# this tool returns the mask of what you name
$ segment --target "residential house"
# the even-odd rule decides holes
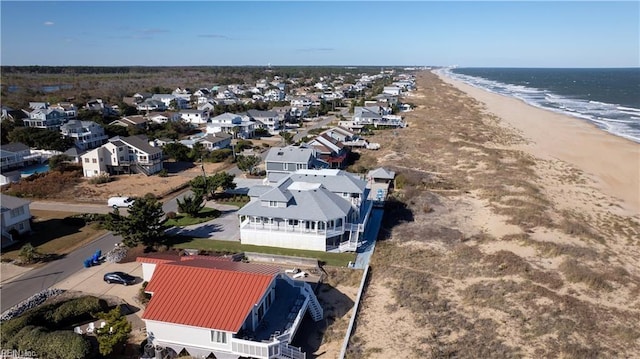
[[[210,113],[214,111],[215,106],[211,101],[207,101],[207,102],[198,104],[197,107],[198,110],[204,110],[209,112]]]
[[[388,108],[378,106],[362,107],[356,106],[354,109],[353,124],[362,126],[367,125],[372,125],[375,127],[405,127],[406,125],[400,116],[390,114],[391,110]],[[346,126],[350,128],[354,128],[356,127]]]
[[[153,99],[149,98],[151,99],[146,99],[136,105],[136,109],[139,111],[162,111],[166,110],[169,106],[170,105],[166,105],[163,101],[157,99]]]
[[[87,102],[84,107],[87,110],[91,111],[100,112],[103,116],[116,115],[118,114],[117,105],[114,107],[108,105],[101,99],[95,99]],[[129,105],[135,106],[135,104],[131,104]]]
[[[154,94],[150,99],[157,100],[163,102],[166,108],[171,108],[175,110],[186,109],[189,105],[189,99],[172,94]],[[173,106],[172,101],[175,103],[175,109]]]
[[[280,130],[281,126],[281,119],[279,115],[276,111],[261,111],[252,109],[247,111],[248,116],[254,121],[258,127],[263,128],[267,130],[272,134],[276,134]]]
[[[328,163],[318,160],[315,149],[292,146],[286,147],[271,147],[265,158],[265,167],[267,174],[266,183],[274,184],[298,170],[307,169],[316,169],[328,167]]]
[[[29,113],[29,118],[23,120],[25,127],[31,127],[54,130],[58,130],[62,124],[63,124],[68,120],[66,112],[63,110],[55,108],[39,108]]]
[[[119,137],[117,136],[112,138],[105,144],[97,148],[86,153],[81,156],[84,176],[91,177],[99,175],[103,173],[143,173],[147,175],[151,175],[156,173],[163,169],[161,148],[151,146],[148,141],[144,136]]]
[[[218,133],[202,135],[196,135],[192,136],[188,139],[184,139],[179,142],[189,148],[193,148],[193,146],[199,143],[203,145],[204,148],[210,151],[231,147],[231,142],[232,136],[224,132],[218,132]]]
[[[239,115],[227,112],[210,119],[210,123],[207,123],[206,128],[206,132],[209,134],[213,134],[221,132],[232,134],[236,138],[241,138],[245,139],[254,137],[255,126],[255,122],[247,118],[246,119]]]
[[[395,96],[397,96],[401,95],[403,89],[397,86],[384,86],[383,91],[383,93]]]
[[[61,134],[65,137],[68,137],[74,139],[74,144],[78,149],[83,151],[101,146],[103,144],[107,141],[108,137],[105,133],[104,128],[95,122],[91,121],[71,120],[60,127]]]
[[[142,92],[144,93],[136,93],[132,96],[134,99],[136,104],[150,98],[154,95],[150,93]]]
[[[313,105],[313,101],[311,98],[307,97],[295,97],[290,100],[290,105],[297,108],[304,107],[308,108],[309,107]]]
[[[124,127],[131,128],[145,129],[147,125],[148,119],[146,116],[140,115],[133,115],[122,117],[109,123],[109,125],[116,125]]]
[[[51,107],[51,108],[60,110],[64,112],[67,119],[68,120],[73,120],[77,118],[77,108],[73,103],[67,102],[61,102],[56,105],[52,106]]]
[[[14,234],[23,234],[31,231],[30,223],[31,217],[29,205],[30,205],[30,201],[15,197],[3,194],[0,194],[1,231],[2,241],[2,249],[9,245],[13,244],[16,239]]]
[[[162,113],[150,113],[145,116],[148,120],[157,124],[164,124],[170,121],[170,117]]]
[[[285,92],[282,90],[275,88],[271,88],[273,89],[268,89],[264,94],[264,100],[267,101],[284,101],[285,99]]]
[[[183,110],[179,112],[183,121],[193,124],[203,124],[207,123],[210,117],[208,111],[204,110],[196,110]]]
[[[49,108],[50,104],[47,102],[29,102],[29,108],[32,110],[42,109],[46,109]]]
[[[294,280],[274,266],[229,261],[210,258],[184,256],[180,260],[170,261],[166,258],[138,257],[137,261],[148,267],[153,266],[145,291],[152,295],[141,318],[146,325],[147,340],[154,352],[147,354],[173,357],[185,350],[191,357],[210,357],[232,359],[247,357],[262,359],[283,358],[304,358],[305,354],[297,348],[290,345],[307,312],[315,322],[323,319],[324,313],[310,285],[306,282]]]
[[[317,136],[308,142],[305,146],[312,147],[318,154],[318,158],[329,164],[329,168],[343,168],[346,163],[348,152],[348,148],[340,141],[331,137],[325,133],[324,133]]]
[[[41,157],[38,155],[32,155],[30,149],[27,145],[20,143],[8,143],[10,144],[0,145],[0,162],[2,171],[24,167],[26,163],[35,162]]]
[[[319,251],[340,250],[355,250],[363,235],[371,210],[371,204],[366,200],[368,193],[365,181],[350,173],[339,170],[323,169],[319,170],[300,170],[283,179],[274,186],[254,186],[249,191],[251,201],[239,210],[241,243],[246,244]]]

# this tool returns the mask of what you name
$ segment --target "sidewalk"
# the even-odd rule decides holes
[[[29,267],[24,267],[9,263],[3,262],[0,265],[0,283],[3,284],[12,280],[33,269]]]

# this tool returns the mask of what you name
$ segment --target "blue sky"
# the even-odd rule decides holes
[[[128,65],[377,65],[450,65],[486,67],[640,67],[640,2],[340,2],[219,2],[211,1],[189,2],[152,1],[140,2],[34,2],[28,1],[14,2],[2,0],[0,4],[1,16],[1,65],[92,65],[105,66]]]

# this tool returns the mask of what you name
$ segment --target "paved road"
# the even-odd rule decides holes
[[[313,122],[313,125],[304,128],[298,131],[298,133],[293,137],[293,141],[295,142],[308,135],[308,132],[313,129],[320,128],[337,119],[336,118],[336,117],[332,115],[328,116],[327,116],[320,120]]]
[[[0,310],[3,312],[34,294],[46,289],[63,280],[71,275],[84,269],[83,264],[84,260],[92,256],[99,248],[103,254],[110,250],[123,239],[110,233],[109,233],[86,245],[68,254],[63,258],[51,262],[40,268],[34,269],[14,279],[2,284],[0,292]]]

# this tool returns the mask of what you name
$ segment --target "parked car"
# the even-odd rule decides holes
[[[135,284],[136,278],[126,273],[122,272],[109,272],[104,275],[104,281],[110,284],[111,283],[118,283],[122,284],[126,286],[131,284]]]
[[[108,200],[108,206],[114,208],[125,207],[129,208],[128,207],[132,206],[135,201],[133,198],[129,197],[110,197]]]

